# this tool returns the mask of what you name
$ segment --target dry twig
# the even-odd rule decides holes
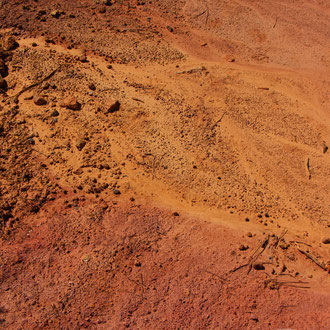
[[[214,129],[219,123],[221,123],[222,120],[226,113],[225,111],[220,118],[220,119],[217,120],[211,128],[211,130],[215,130]]]
[[[270,235],[268,235],[266,239],[261,243],[251,256],[249,260],[249,263],[241,265],[240,266],[235,268],[228,273],[233,273],[240,269],[245,267],[248,266],[249,268],[248,273],[250,272],[253,266],[253,264],[258,258],[265,250],[269,243],[269,241]],[[266,261],[265,263],[262,264],[266,264]]]
[[[288,231],[287,229],[283,229],[282,233],[281,234],[278,238],[275,244],[274,245],[275,249],[276,249],[279,243],[284,237]]]
[[[305,255],[308,258],[317,265],[324,270],[329,272],[329,271],[325,265],[312,255],[308,252],[302,249],[297,246],[298,251]]]
[[[16,99],[25,92],[39,85],[45,81],[51,78],[58,70],[59,69],[55,69],[48,75],[35,83],[32,84],[26,87],[25,87],[15,95],[14,94],[13,99]]]
[[[212,272],[205,270],[204,269],[205,272],[214,276],[215,276],[220,279],[221,282],[225,282],[226,280],[226,279]]]
[[[306,166],[307,164],[307,168],[309,175],[309,179],[311,179],[310,164],[310,158],[307,159],[307,163]]]

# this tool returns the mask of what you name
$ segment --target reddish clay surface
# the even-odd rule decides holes
[[[329,46],[329,7],[327,1],[196,1],[91,1],[16,1],[2,0],[0,7],[0,328],[7,329],[179,329],[329,329],[330,212],[329,197],[330,184]]]

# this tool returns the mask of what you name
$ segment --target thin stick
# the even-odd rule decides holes
[[[278,17],[276,17],[276,20],[273,26],[273,30],[276,26],[278,21]]]
[[[244,264],[240,266],[233,269],[234,270],[229,271],[229,273],[233,273],[237,271],[242,268],[247,267],[245,266],[249,266],[249,263],[245,264]]]
[[[223,283],[224,281],[225,283],[226,279],[212,272],[205,270],[205,272],[215,276],[219,278]]]
[[[277,241],[274,245],[275,249],[276,249],[279,243],[284,237],[288,231],[287,229],[284,229],[281,234]]]
[[[156,176],[156,172],[155,174],[156,168],[157,167],[159,167],[161,163],[162,160],[167,153],[168,152],[164,153],[161,157],[159,157],[158,163],[157,160],[157,156],[154,156],[153,161],[152,167],[153,169],[153,174],[152,178],[153,180]]]
[[[143,277],[142,273],[140,274],[141,278],[141,284],[142,296],[144,296],[144,286]]]
[[[48,158],[49,156],[45,154],[40,151],[37,150],[33,148],[30,149],[32,150],[39,153]]]
[[[310,164],[310,158],[307,159],[307,163],[306,166],[307,164],[307,168],[309,175],[309,179],[311,179]]]
[[[14,94],[13,98],[17,98],[25,92],[39,85],[45,81],[51,78],[58,70],[58,69],[53,70],[50,74],[43,78],[41,80],[26,87],[25,87],[15,95]]]
[[[205,2],[207,14],[206,15],[205,25],[207,25],[209,17],[209,8],[207,2]]]
[[[298,251],[305,255],[308,258],[316,264],[321,268],[326,271],[328,271],[328,270],[322,263],[309,253],[308,252],[301,249],[297,246]]]
[[[152,165],[153,173],[152,179],[156,178],[155,177],[155,173],[156,163],[157,156],[154,156]]]
[[[204,11],[199,14],[195,15],[194,18],[198,18],[198,17],[203,15],[203,14],[207,12],[207,9],[204,10]]]
[[[250,260],[248,274],[251,271],[253,262],[255,262],[259,256],[263,253],[268,245],[270,236],[269,234],[267,237],[256,250],[252,256],[251,256]],[[260,250],[260,252],[257,251]]]
[[[268,245],[270,236],[269,234],[268,236],[258,247],[251,256],[249,262],[249,263],[239,266],[230,271],[229,272],[229,273],[233,273],[244,267],[249,266],[248,275],[250,271],[251,271],[253,263],[257,260],[259,256],[263,253]],[[267,262],[262,263],[265,264],[267,264]]]
[[[218,119],[212,127],[211,130],[212,130],[220,123],[221,123],[222,120],[226,113],[225,111],[220,118],[221,119]]]
[[[296,243],[303,244],[307,246],[311,247],[313,246],[304,242],[298,241],[288,241],[291,243]]]
[[[134,100],[138,102],[145,103],[144,101],[137,98],[131,98]]]

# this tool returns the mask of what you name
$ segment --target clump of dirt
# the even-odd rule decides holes
[[[1,214],[0,232],[3,239],[9,236],[12,229],[19,218],[31,213],[38,213],[41,207],[49,200],[53,198],[60,189],[57,185],[53,183],[47,174],[47,164],[40,162],[40,156],[34,148],[35,140],[38,136],[30,133],[24,122],[15,120],[15,118],[19,112],[19,106],[13,104],[12,106],[0,107],[1,118],[0,127],[0,138],[1,142],[0,147],[1,161],[0,165],[1,191],[0,216]]]

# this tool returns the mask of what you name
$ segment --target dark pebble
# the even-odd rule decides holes
[[[323,244],[330,244],[330,237],[325,237],[327,238],[323,238],[322,241]]]
[[[239,246],[239,250],[244,251],[250,248],[249,247],[249,246],[243,244]]]
[[[96,86],[92,83],[91,82],[88,86],[89,89],[93,91],[97,90],[96,89]]]
[[[253,268],[256,270],[264,270],[265,268],[263,264],[261,263],[257,263],[259,262],[253,264]]]

